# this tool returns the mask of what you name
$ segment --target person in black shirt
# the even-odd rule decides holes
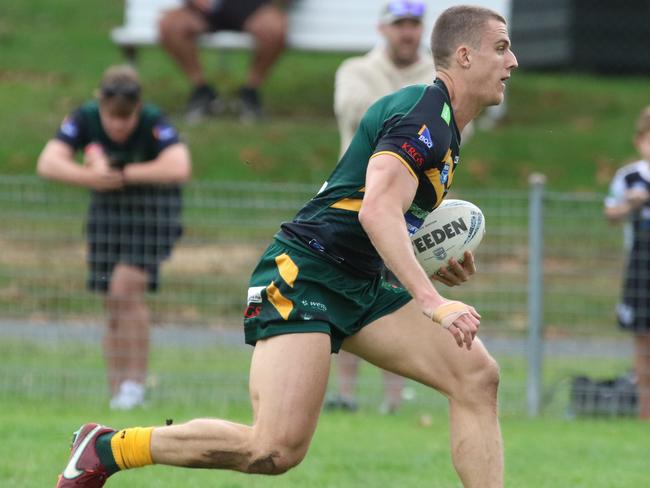
[[[130,409],[143,403],[148,359],[150,317],[144,294],[157,289],[159,265],[168,257],[182,232],[181,217],[181,184],[188,180],[191,170],[189,150],[179,139],[175,129],[155,106],[142,103],[140,81],[134,69],[128,66],[115,66],[108,69],[101,80],[97,98],[84,104],[64,119],[55,138],[47,143],[38,160],[37,173],[46,178],[91,189],[92,195],[86,228],[88,243],[89,289],[104,293],[108,319],[104,345],[112,409]],[[75,153],[84,151],[84,165],[76,164]]]

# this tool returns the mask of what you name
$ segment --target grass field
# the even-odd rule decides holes
[[[290,488],[307,487],[346,488],[381,488],[386,486],[447,488],[460,487],[450,462],[446,417],[443,411],[431,411],[431,425],[423,426],[419,419],[425,411],[406,410],[396,416],[383,416],[366,412],[358,414],[324,413],[308,456],[298,468],[279,478],[249,477],[235,473],[177,469],[158,467],[118,474],[107,486],[152,487]],[[621,420],[614,422],[596,420],[566,421],[548,418],[533,420],[506,417],[502,423],[506,453],[506,486],[538,488],[639,488],[647,485],[647,440],[650,433],[650,424]],[[50,401],[45,411],[41,403],[5,400],[0,431],[3,441],[0,445],[0,486],[16,488],[37,488],[53,486],[56,474],[65,465],[70,434],[79,424],[91,419],[113,426],[142,425],[160,425],[167,418],[173,418],[177,423],[198,416],[225,416],[245,422],[249,421],[250,413],[243,409],[213,410],[199,404],[188,407],[159,408],[119,414],[100,408]]]

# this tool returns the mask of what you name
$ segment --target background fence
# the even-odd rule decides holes
[[[162,268],[162,291],[149,297],[155,323],[149,383],[151,402],[164,401],[192,402],[199,399],[217,402],[241,402],[247,400],[247,374],[251,348],[243,344],[241,321],[250,271],[282,220],[288,219],[318,189],[310,185],[219,183],[190,183],[184,193],[185,235],[169,261]],[[88,200],[87,192],[29,177],[1,176],[0,181],[0,358],[0,396],[61,397],[106,402],[106,389],[100,347],[104,315],[101,298],[85,291],[85,245],[83,223]],[[621,229],[607,225],[602,215],[602,195],[544,192],[542,197],[543,209],[542,309],[544,341],[536,346],[543,357],[543,378],[540,402],[545,414],[570,415],[568,382],[573,375],[609,376],[624,373],[632,364],[631,338],[616,331],[614,314],[623,264]],[[529,193],[522,191],[460,191],[452,196],[476,202],[486,216],[487,234],[477,253],[479,273],[465,286],[442,293],[475,305],[483,316],[481,336],[502,366],[501,400],[503,412],[517,414],[526,411],[527,357],[529,267]],[[359,396],[365,406],[380,404],[380,375],[370,367],[364,369]],[[445,403],[441,397],[412,384],[406,392],[416,408],[434,408]]]

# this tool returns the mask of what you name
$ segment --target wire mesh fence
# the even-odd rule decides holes
[[[189,184],[184,190],[183,237],[162,269],[160,292],[148,296],[154,323],[148,380],[148,402],[244,402],[247,398],[247,372],[252,348],[244,345],[241,321],[246,299],[247,280],[259,256],[283,220],[289,219],[318,189],[310,185],[217,182]],[[0,177],[0,203],[3,209],[0,234],[0,396],[83,398],[90,402],[107,402],[107,387],[101,348],[105,317],[102,296],[86,291],[86,255],[84,229],[88,192],[27,177]],[[605,378],[624,375],[632,366],[633,352],[630,337],[617,331],[615,313],[624,261],[621,230],[608,225],[602,216],[602,195],[546,193],[544,199],[543,313],[544,321],[544,359],[543,406],[546,413],[558,415],[576,414],[573,382],[580,375]],[[502,372],[501,402],[504,413],[520,414],[526,410],[528,303],[528,193],[524,191],[461,191],[453,196],[476,203],[486,215],[487,234],[476,254],[478,273],[463,287],[442,290],[443,295],[473,304],[482,314],[481,338],[500,363]],[[358,391],[362,406],[372,408],[381,402],[381,377],[372,367],[363,367]],[[412,383],[405,389],[406,407],[435,408],[446,403],[442,397]]]

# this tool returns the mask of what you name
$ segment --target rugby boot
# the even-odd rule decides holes
[[[103,486],[110,474],[102,464],[98,456],[95,446],[98,437],[104,434],[115,432],[115,430],[104,426],[92,423],[88,423],[80,427],[78,431],[74,433],[72,442],[71,453],[68,463],[59,477],[55,488],[99,488]]]

